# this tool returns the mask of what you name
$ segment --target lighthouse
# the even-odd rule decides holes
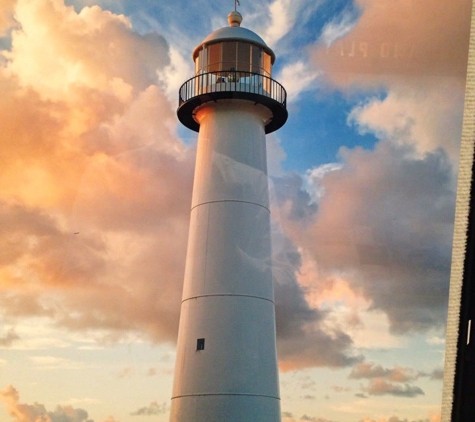
[[[275,54],[257,34],[240,26],[242,15],[235,10],[228,15],[229,26],[214,31],[194,49],[195,76],[186,81],[179,90],[178,118],[183,125],[199,133],[191,210],[190,225],[180,319],[170,422],[277,422],[281,420],[276,348],[275,317],[272,270],[269,202],[265,135],[278,129],[287,121],[286,90],[271,77]]]

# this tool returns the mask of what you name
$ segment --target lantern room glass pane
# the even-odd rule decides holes
[[[271,56],[265,52],[264,53],[264,74],[268,76],[271,76]]]
[[[250,70],[251,57],[250,56],[251,45],[247,43],[238,42],[237,59],[237,69],[240,71],[249,72]]]
[[[196,58],[195,63],[195,74],[198,74],[200,72],[201,68],[201,50]]]
[[[220,45],[222,45],[222,70],[236,70],[236,56],[237,42],[224,42]]]
[[[256,46],[252,45],[251,48],[251,71],[254,73],[261,73],[262,71],[262,64],[263,66],[262,59],[262,49]]]
[[[221,44],[212,44],[207,47],[208,53],[208,72],[216,72],[220,70],[221,70]]]
[[[196,71],[196,74],[201,73],[203,73],[207,71],[207,64],[208,66],[207,59],[207,48],[202,48],[204,49],[200,50],[196,59],[196,63],[195,67]]]

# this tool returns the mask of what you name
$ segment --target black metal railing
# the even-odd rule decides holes
[[[285,88],[278,82],[271,78],[262,74],[242,71],[230,70],[228,71],[221,71],[204,73],[196,75],[185,82],[181,87],[179,91],[179,106],[193,98],[207,94],[231,92],[245,93],[261,95],[276,101],[285,108],[287,96]]]

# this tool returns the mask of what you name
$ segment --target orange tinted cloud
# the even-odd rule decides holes
[[[156,81],[156,71],[169,64],[168,46],[164,38],[155,33],[140,35],[133,31],[128,18],[103,10],[99,6],[85,7],[77,14],[72,6],[66,7],[62,0],[40,0],[32,2],[27,0],[19,0],[15,8],[15,16],[22,27],[13,31],[11,52],[4,53],[10,61],[7,68],[18,77],[22,85],[32,86],[45,97],[52,98],[69,94],[72,87],[83,86],[111,93],[122,99],[128,95],[128,86],[136,90],[142,90]]]
[[[4,389],[0,390],[0,400],[11,417],[12,417],[11,422],[36,422],[40,421],[51,422],[59,421],[68,422],[92,422],[88,417],[88,412],[83,409],[78,408],[74,408],[71,406],[57,406],[54,411],[48,411],[43,404],[36,403],[32,404],[20,403],[19,394],[18,390],[11,385],[7,385]]]
[[[365,362],[361,362],[356,365],[350,373],[349,378],[357,379],[361,379],[365,378],[369,379],[378,378],[385,378],[390,381],[397,382],[408,382],[417,379],[421,374],[416,372],[410,368],[405,368],[397,366],[391,369],[382,367],[381,365],[377,365]]]
[[[158,86],[158,74],[169,62],[167,42],[157,34],[141,35],[134,32],[127,18],[95,7],[81,9],[80,13],[56,0],[20,1],[13,5],[19,26],[11,33],[11,50],[2,53],[5,59],[0,70],[0,83],[2,90],[0,133],[2,169],[0,173],[1,199],[0,212],[5,223],[1,238],[0,266],[3,314],[12,325],[29,316],[48,316],[52,322],[75,330],[106,329],[116,338],[131,330],[146,333],[156,340],[172,341],[176,336],[193,166],[193,150],[185,148],[174,132],[176,118],[164,92]]]

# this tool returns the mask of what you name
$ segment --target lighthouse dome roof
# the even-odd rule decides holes
[[[216,30],[210,34],[203,40],[199,46],[197,46],[193,52],[193,59],[195,59],[201,49],[207,45],[227,41],[245,41],[256,45],[260,47],[270,55],[273,63],[275,59],[275,54],[267,45],[261,37],[254,32],[246,28],[239,26],[242,20],[241,15],[237,12],[234,11],[229,14],[228,19],[230,26],[221,28]]]
[[[267,46],[263,39],[255,33],[249,29],[237,26],[236,27],[230,26],[221,28],[213,32],[204,39],[202,43],[203,44],[213,43],[218,41],[231,40],[238,40],[249,41],[256,44],[259,44],[264,47],[268,47]]]

